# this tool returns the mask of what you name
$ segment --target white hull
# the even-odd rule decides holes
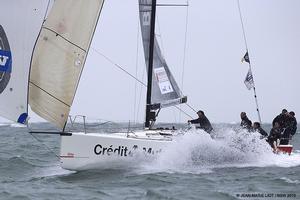
[[[153,158],[161,152],[167,146],[171,143],[173,136],[171,130],[158,131],[146,130],[144,131],[125,133],[104,134],[92,133],[74,133],[70,136],[61,136],[61,150],[60,154],[61,162],[61,166],[65,169],[78,171],[77,170],[97,169],[101,168],[121,167],[125,165],[134,166],[134,161],[138,159],[149,159]]]

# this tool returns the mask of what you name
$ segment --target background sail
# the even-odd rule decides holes
[[[51,10],[43,26],[36,45],[33,56],[31,70],[29,86],[29,103],[33,111],[45,119],[53,123],[59,127],[63,128],[67,120],[77,87],[87,54],[103,4],[103,0],[55,0]]]
[[[33,0],[28,3],[28,0],[10,0],[8,1],[1,1],[0,24],[0,103],[0,115],[15,122],[26,123],[28,115],[27,97],[28,87],[28,77],[32,52],[37,37],[42,23],[47,5],[47,1]]]
[[[183,98],[182,94],[163,56],[160,49],[160,48],[157,40],[155,36],[154,46],[153,65],[152,85],[152,89],[151,104],[160,104],[160,107],[165,107],[175,105],[184,102],[182,98]],[[151,12],[151,8],[152,0],[139,0],[139,4],[140,20],[144,51],[146,66],[148,68],[149,55],[150,35]]]

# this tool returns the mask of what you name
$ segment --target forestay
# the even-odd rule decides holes
[[[171,106],[186,102],[186,98],[183,97],[181,92],[162,54],[156,37],[155,35],[154,42],[153,69],[152,80],[152,88],[151,105],[159,105],[159,107],[164,107]],[[151,14],[151,10],[152,0],[139,0],[139,6],[140,20],[142,36],[146,66],[148,72],[149,54],[150,36]]]
[[[28,115],[27,97],[28,89],[28,79],[31,57],[34,45],[42,23],[47,5],[47,1],[31,0],[29,4],[27,0],[13,0],[5,1],[1,1],[0,24],[0,103],[0,115],[10,120],[21,123],[26,123]]]
[[[45,22],[42,27],[34,52],[32,62],[29,86],[29,103],[33,111],[45,119],[59,127],[63,128],[67,120],[74,97],[90,45],[103,4],[103,0],[56,0],[53,5]]]

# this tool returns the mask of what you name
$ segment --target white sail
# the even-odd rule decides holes
[[[28,77],[32,52],[37,37],[44,17],[47,5],[47,1],[33,0],[28,3],[28,0],[11,0],[7,1],[1,0],[0,25],[0,103],[0,115],[15,122],[26,123],[28,115],[27,97],[28,89]]]
[[[45,119],[59,127],[63,128],[67,120],[69,113],[86,58],[87,54],[103,4],[103,0],[56,0],[53,5],[43,26],[34,51],[30,75],[29,90],[29,103],[33,111]]]
[[[153,69],[152,79],[151,104],[154,105],[159,105],[159,107],[166,107],[186,102],[186,98],[184,98],[170,70],[162,54],[158,42],[155,36],[154,41]],[[140,23],[141,25],[144,53],[147,68],[148,68],[149,56],[150,34],[151,11],[152,0],[139,0]]]

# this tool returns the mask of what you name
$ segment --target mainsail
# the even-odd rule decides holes
[[[27,0],[11,0],[7,1],[1,1],[0,24],[0,103],[0,115],[10,120],[21,123],[26,123],[28,115],[28,104],[27,100],[28,84],[28,79],[31,57],[34,45],[40,29],[41,25],[42,24],[47,3],[45,1],[35,0],[31,0],[29,4]]]
[[[157,105],[153,107],[159,107],[159,108],[171,106],[186,102],[186,97],[183,96],[169,68],[163,56],[161,51],[156,36],[154,39],[153,65],[152,83],[151,100],[151,105]],[[152,9],[151,11],[152,0],[139,0],[139,5],[140,21],[144,51],[144,53],[147,70],[148,72],[149,59],[150,33],[151,29],[150,24],[151,26],[151,15]]]
[[[31,67],[29,87],[29,103],[33,111],[50,122],[61,128],[65,126],[80,78],[87,55],[103,4],[103,0],[56,0],[53,5],[42,27],[33,55]]]

